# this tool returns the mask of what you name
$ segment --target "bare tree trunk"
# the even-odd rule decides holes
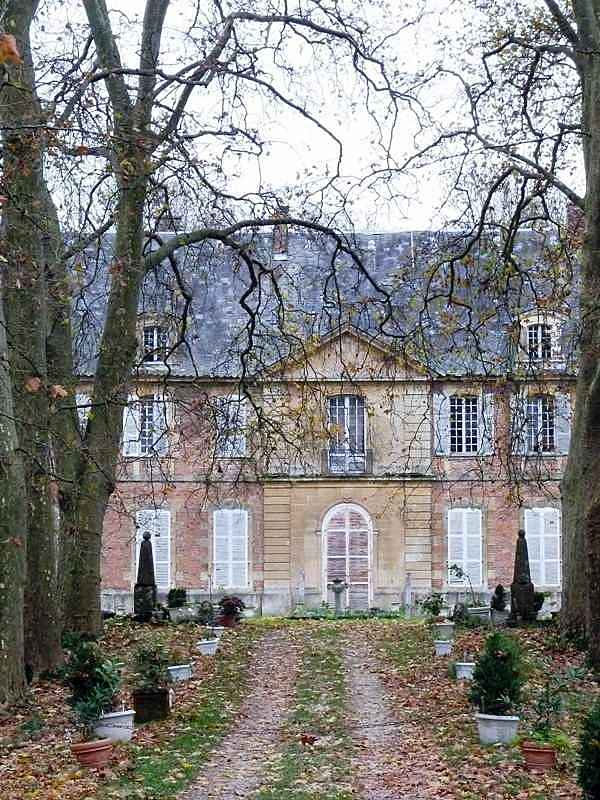
[[[13,391],[13,406],[20,452],[24,454],[27,525],[27,580],[25,588],[25,659],[35,671],[53,668],[61,661],[61,624],[57,588],[57,562],[58,525],[55,494],[52,484],[52,451],[50,437],[50,417],[52,409],[52,392],[48,382],[46,357],[47,309],[46,267],[43,250],[46,188],[43,177],[44,131],[41,125],[41,111],[34,88],[29,36],[29,30],[35,5],[24,3],[10,3],[6,13],[6,25],[14,32],[23,57],[23,65],[13,68],[15,80],[5,84],[0,115],[3,129],[4,181],[8,196],[2,215],[2,250],[6,260],[6,279],[3,299]]]
[[[13,701],[19,696],[25,686],[23,626],[24,589],[26,573],[26,497],[23,467],[18,447],[12,400],[12,384],[8,363],[3,308],[0,301],[0,632],[0,704]]]

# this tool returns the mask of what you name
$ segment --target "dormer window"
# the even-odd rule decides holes
[[[528,354],[531,361],[538,361],[547,360],[553,357],[552,349],[553,339],[553,326],[547,323],[532,323],[527,326],[527,336]]]
[[[156,325],[144,326],[143,333],[143,360],[145,364],[154,363],[164,363],[166,359],[168,347],[168,336],[166,328]]]

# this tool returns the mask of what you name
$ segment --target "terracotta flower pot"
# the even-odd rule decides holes
[[[113,742],[109,739],[99,739],[95,740],[72,744],[71,748],[72,752],[82,766],[93,768],[101,768],[107,765],[111,757],[113,750]]]
[[[552,745],[529,741],[522,741],[521,748],[526,764],[526,768],[533,772],[543,772],[555,768],[557,761],[557,751]]]
[[[133,692],[133,703],[135,711],[135,719],[136,723],[141,723],[153,721],[162,720],[168,717],[170,712],[169,693],[167,688],[154,691],[137,691]]]

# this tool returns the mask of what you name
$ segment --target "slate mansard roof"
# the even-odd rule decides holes
[[[167,358],[172,377],[228,378],[240,375],[242,352],[246,374],[254,374],[296,352],[308,341],[325,337],[348,323],[398,355],[407,354],[424,365],[433,375],[502,375],[514,369],[519,315],[537,308],[543,313],[562,315],[565,322],[562,330],[563,352],[573,354],[576,337],[572,313],[577,293],[572,257],[559,242],[535,231],[520,232],[509,259],[501,257],[493,241],[473,248],[464,256],[465,240],[459,233],[417,232],[357,234],[347,238],[348,246],[361,257],[359,265],[346,253],[337,252],[332,238],[298,229],[289,233],[287,259],[275,261],[271,254],[271,235],[263,232],[248,238],[257,267],[254,287],[246,264],[228,248],[214,242],[180,248],[175,256],[183,287],[182,291],[168,262],[147,274],[139,306],[140,319],[165,318],[174,330],[180,329],[186,294],[191,298],[185,340]],[[93,374],[111,278],[109,267],[115,237],[107,233],[98,247],[90,248],[73,264],[75,348],[80,375]],[[567,356],[561,370],[573,371],[572,355]]]

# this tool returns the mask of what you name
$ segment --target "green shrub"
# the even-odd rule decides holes
[[[429,616],[434,618],[438,616],[444,603],[444,599],[442,594],[434,592],[429,596],[417,601],[417,605]]]
[[[85,735],[90,735],[95,722],[102,714],[112,711],[114,701],[121,684],[120,673],[116,663],[105,656],[97,643],[74,639],[66,662],[60,671],[61,677],[71,691],[69,700],[85,730]]]
[[[600,796],[600,700],[595,702],[584,721],[580,741],[580,763],[578,775],[578,782],[583,791],[583,800],[599,800]]]
[[[148,645],[139,646],[134,653],[134,681],[136,689],[143,692],[150,692],[166,688],[169,682],[168,667],[170,663],[169,653],[166,647],[159,645]]]
[[[486,641],[484,650],[476,662],[470,694],[471,701],[479,708],[482,713],[496,715],[506,715],[519,704],[524,679],[519,650],[515,642],[508,636],[500,632],[493,632]]]
[[[167,603],[169,608],[180,608],[185,606],[187,601],[187,594],[186,589],[182,588],[172,588],[169,592],[167,598]]]

